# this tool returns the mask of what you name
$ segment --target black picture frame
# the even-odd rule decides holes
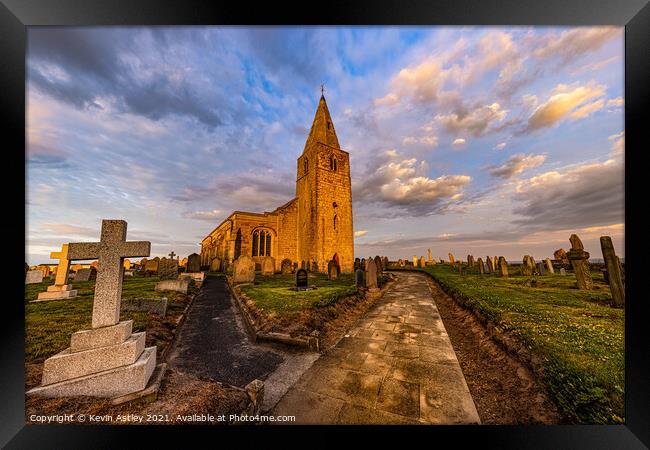
[[[24,262],[17,257],[26,249],[17,237],[25,234],[26,223],[21,224],[14,218],[25,215],[25,160],[19,149],[25,149],[25,72],[26,27],[66,25],[241,25],[245,24],[292,25],[612,25],[625,26],[625,61],[626,203],[625,207],[627,303],[625,314],[626,326],[626,424],[617,426],[601,425],[408,427],[334,427],[300,427],[301,435],[312,443],[322,438],[340,441],[339,431],[364,431],[381,440],[388,433],[402,432],[409,442],[439,443],[449,440],[456,446],[471,442],[486,448],[645,448],[650,445],[650,345],[645,333],[647,306],[640,289],[643,239],[640,232],[643,222],[636,206],[644,192],[633,187],[633,181],[643,179],[643,165],[638,163],[644,152],[644,111],[648,104],[648,86],[650,79],[650,7],[645,0],[567,0],[539,1],[531,0],[447,1],[405,1],[369,0],[350,2],[338,0],[298,5],[269,2],[252,5],[242,2],[217,3],[197,1],[145,0],[0,0],[0,87],[5,146],[4,199],[10,203],[10,216],[0,223],[3,239],[11,245],[5,252],[11,293],[3,299],[0,354],[1,367],[0,376],[0,446],[8,448],[99,448],[134,447],[137,438],[144,434],[150,447],[152,440],[183,440],[186,446],[209,439],[216,444],[215,434],[229,432],[246,444],[251,437],[296,433],[295,427],[203,427],[26,425],[24,414],[24,306],[21,300],[25,289],[18,274]]]

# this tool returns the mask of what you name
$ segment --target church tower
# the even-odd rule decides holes
[[[349,154],[341,149],[325,99],[322,94],[302,155],[297,160],[296,196],[298,200],[297,235],[297,251],[298,261],[317,262],[319,271],[327,271],[327,262],[336,257],[343,272],[353,273],[354,253],[351,184],[349,158]]]

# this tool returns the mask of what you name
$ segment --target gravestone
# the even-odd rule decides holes
[[[552,263],[550,259],[548,258],[547,257],[544,261],[545,266],[547,271],[551,274],[554,274],[554,268]]]
[[[601,249],[607,270],[608,282],[612,296],[614,306],[621,307],[625,306],[625,290],[624,279],[621,270],[619,258],[616,256],[611,237],[607,236],[602,236],[600,239]]]
[[[93,267],[81,269],[76,272],[73,281],[76,282],[85,282],[95,280],[97,275],[97,270]]]
[[[365,278],[366,284],[367,289],[372,292],[378,290],[377,283],[377,268],[374,260],[371,257],[366,264]]]
[[[487,261],[486,259],[487,265],[487,267],[489,272],[493,272],[495,271],[495,267],[494,262],[491,256],[487,256]]]
[[[145,276],[150,276],[155,275],[158,273],[159,261],[154,259],[147,261],[144,267]]]
[[[562,276],[566,276],[566,272],[565,268],[560,268],[560,275]]]
[[[161,292],[164,291],[173,291],[180,292],[186,294],[188,290],[190,279],[186,278],[179,278],[175,279],[168,279],[162,280],[156,283],[155,287],[155,291]]]
[[[426,262],[424,256],[421,256],[419,260],[419,266],[420,268],[424,268],[426,266]]]
[[[479,257],[477,261],[478,268],[479,272],[479,274],[483,274],[485,273],[485,269],[484,264],[482,258]]]
[[[455,263],[455,259],[453,254],[452,253],[448,253],[449,260],[451,265],[454,265]]]
[[[43,274],[43,277],[47,277],[49,276],[51,271],[49,266],[47,265],[39,265],[38,267],[37,265],[37,270],[41,270]]]
[[[398,261],[398,265],[399,267],[403,267],[405,266],[405,262],[404,260],[400,258]]]
[[[361,264],[360,268],[365,271],[366,269],[366,259],[364,258],[361,259]]]
[[[249,283],[254,282],[255,278],[255,263],[251,256],[246,255],[242,255],[234,261],[233,270],[233,281],[236,283]]]
[[[337,280],[339,276],[340,272],[340,267],[336,260],[333,259],[328,262],[328,268],[327,266],[328,274],[328,279],[331,280]]]
[[[544,264],[542,262],[538,262],[536,263],[537,273],[541,276],[546,275],[546,272]]]
[[[559,262],[563,264],[568,264],[569,262],[568,257],[567,259],[567,254],[564,249],[561,248],[555,251],[554,252],[554,259]]]
[[[73,290],[71,285],[68,284],[68,280],[70,261],[68,258],[68,244],[63,244],[60,252],[50,252],[50,259],[58,259],[59,263],[57,267],[55,281],[54,285],[48,287],[46,292],[39,293],[38,300],[42,301],[69,298],[73,298],[77,296],[77,290]]]
[[[187,269],[188,259],[188,257],[185,257],[180,261],[179,266],[184,268]]]
[[[426,260],[430,263],[434,262],[433,261],[431,249],[429,249],[431,248],[427,249],[427,253],[428,259]]]
[[[96,270],[96,271],[99,270],[99,261],[93,261],[90,265],[90,267]]]
[[[388,270],[389,262],[389,261],[388,257],[384,256],[382,259],[382,269],[383,271]]]
[[[159,262],[158,275],[161,280],[176,280],[178,277],[178,262],[176,259],[172,259],[162,258]]]
[[[121,220],[102,220],[101,241],[89,243],[69,243],[68,248],[68,260],[98,259],[100,263],[94,293],[92,320],[92,329],[80,331],[72,334],[69,348],[45,360],[43,367],[42,385],[27,392],[28,395],[52,397],[73,396],[118,397],[144,390],[156,366],[156,346],[145,348],[146,332],[132,333],[133,320],[119,322],[122,290],[123,258],[149,256],[150,242],[126,241],[126,222]]]
[[[377,272],[377,276],[378,278],[382,276],[384,268],[382,260],[379,256],[375,256],[374,261],[376,266]]]
[[[167,296],[160,298],[144,298],[122,299],[121,304],[121,311],[144,312],[151,312],[165,318],[168,302]]]
[[[530,256],[526,254],[523,258],[523,263],[521,266],[521,272],[523,276],[530,276],[534,273],[533,272],[530,261]]]
[[[295,279],[295,288],[298,289],[307,289],[308,287],[308,272],[303,268],[296,270]]]
[[[221,269],[221,259],[217,257],[216,257],[212,259],[210,263],[209,270],[211,272],[219,272]]]
[[[507,263],[506,259],[502,256],[498,258],[499,271],[499,275],[502,277],[508,277],[508,270]]]
[[[262,261],[261,265],[261,269],[262,275],[267,276],[269,276],[274,275],[275,271],[275,260],[274,258],[270,256],[266,256]]]
[[[359,289],[365,288],[365,273],[362,269],[358,268],[355,272],[355,284],[358,290]]]
[[[474,257],[472,255],[468,255],[467,258],[467,264],[468,268],[473,267],[474,263]]]
[[[26,273],[25,282],[25,284],[32,284],[41,283],[43,280],[43,272],[40,270],[31,270]]]
[[[201,258],[199,254],[193,253],[188,256],[187,261],[187,272],[190,273],[196,273],[201,272]]]
[[[361,267],[361,262],[360,258],[356,257],[354,261],[354,269],[355,271]]]
[[[584,247],[580,239],[576,234],[572,234],[570,238],[571,246],[570,252],[565,253],[573,269],[576,278],[578,289],[589,290],[593,288],[593,281],[590,273],[588,260],[590,256],[588,252],[584,251]]]
[[[291,274],[293,265],[291,260],[286,258],[282,260],[281,265],[281,273],[284,274]]]
[[[130,270],[132,265],[131,261],[125,258],[123,266],[125,270]]]
[[[413,263],[413,267],[418,267],[418,259],[416,255],[413,255],[412,259]]]

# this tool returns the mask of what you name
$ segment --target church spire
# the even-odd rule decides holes
[[[316,113],[313,121],[312,126],[305,145],[305,150],[313,144],[313,143],[318,142],[340,149],[340,147],[329,111],[325,99],[324,94],[322,93]]]

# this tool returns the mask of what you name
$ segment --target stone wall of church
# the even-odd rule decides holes
[[[277,211],[278,217],[278,224],[277,228],[278,234],[278,256],[276,259],[276,266],[278,267],[282,260],[287,258],[293,261],[298,261],[297,254],[297,226],[298,202],[296,199],[284,208]]]

